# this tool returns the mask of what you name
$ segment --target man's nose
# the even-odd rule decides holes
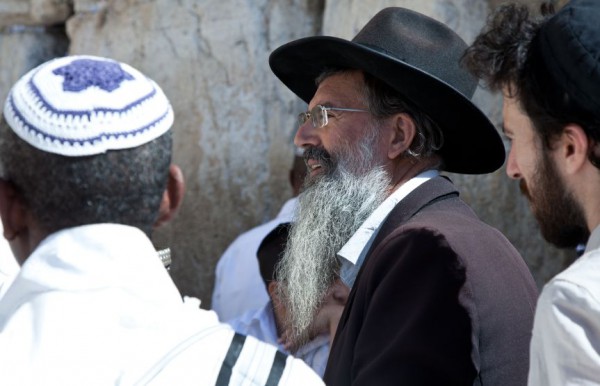
[[[308,146],[317,146],[320,144],[318,136],[309,118],[307,121],[300,125],[298,129],[294,138],[294,143],[297,147],[304,148]]]
[[[518,179],[522,178],[522,176],[517,163],[513,148],[511,147],[508,154],[507,160],[506,173],[510,178],[514,179]]]

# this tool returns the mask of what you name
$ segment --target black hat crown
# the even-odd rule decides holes
[[[460,66],[460,60],[467,47],[466,43],[453,31],[442,23],[419,13],[407,10],[398,13],[399,8],[387,8],[375,15],[354,38],[352,42],[368,47],[385,55],[390,56],[426,73],[437,78],[451,86],[468,98],[472,97],[477,85],[477,79]],[[402,36],[402,39],[393,39],[392,36]]]

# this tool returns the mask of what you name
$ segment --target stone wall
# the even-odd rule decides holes
[[[8,88],[22,73],[49,58],[67,53],[109,56],[135,66],[161,84],[174,106],[176,116],[174,161],[182,167],[187,181],[187,190],[184,205],[178,217],[154,236],[157,247],[171,246],[174,260],[172,275],[183,293],[204,299],[203,307],[209,307],[215,263],[228,244],[237,234],[272,217],[291,193],[287,181],[287,171],[291,162],[295,115],[306,107],[271,74],[267,61],[270,51],[289,40],[321,33],[350,39],[377,10],[389,5],[404,6],[425,13],[447,23],[469,42],[478,33],[490,8],[497,5],[497,0],[394,0],[228,0],[0,0],[0,95],[3,101]],[[501,170],[489,176],[452,176],[463,192],[463,196],[485,220],[502,230],[523,254],[540,285],[570,261],[572,254],[555,250],[543,242],[516,183],[507,180]],[[500,98],[480,90],[476,95],[477,103],[500,124]]]

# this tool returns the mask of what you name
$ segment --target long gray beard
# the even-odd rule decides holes
[[[292,333],[291,340],[298,347],[312,338],[310,328],[317,311],[325,295],[339,272],[337,253],[366,219],[384,200],[388,194],[390,178],[379,166],[360,176],[356,176],[339,166],[334,173],[322,176],[299,196],[299,206],[295,222],[292,226],[284,256],[278,268],[278,275],[281,285],[281,298],[285,300],[288,313],[287,330]]]

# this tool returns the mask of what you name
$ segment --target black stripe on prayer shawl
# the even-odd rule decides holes
[[[287,355],[283,354],[282,352],[278,350],[275,355],[272,367],[265,386],[277,386],[283,373],[286,363]]]
[[[232,374],[232,370],[236,363],[238,359],[246,339],[246,336],[241,334],[235,333],[221,368],[216,382],[216,386],[227,386],[229,383]]]

